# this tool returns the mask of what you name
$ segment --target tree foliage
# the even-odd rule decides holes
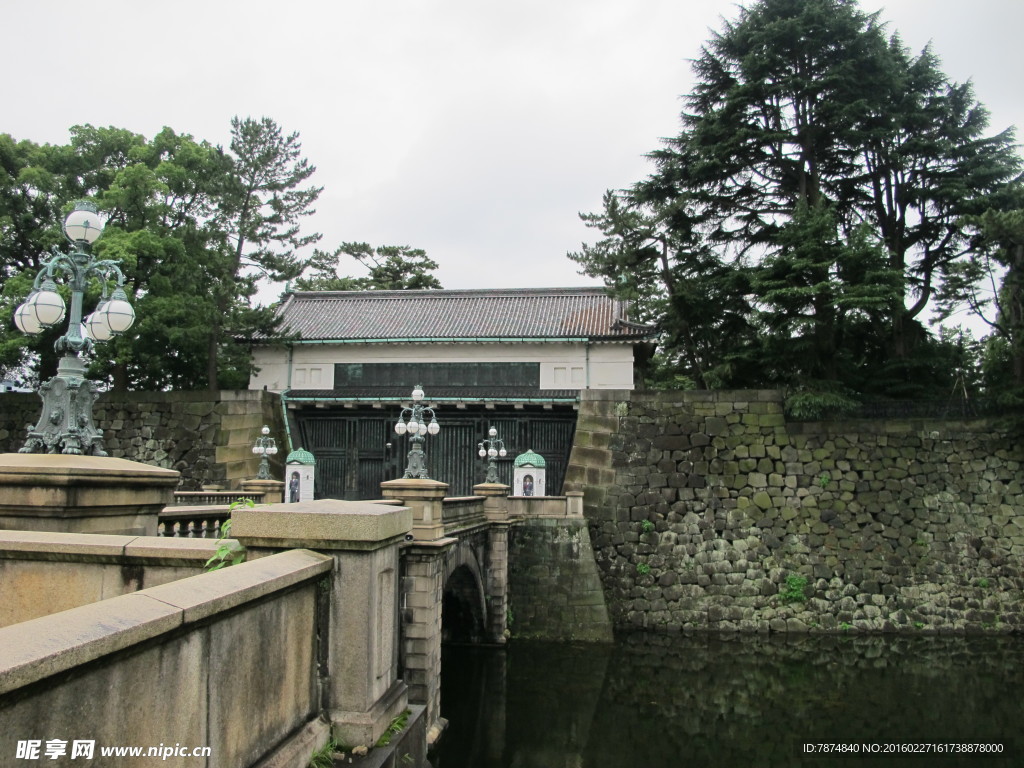
[[[438,268],[438,264],[427,256],[426,251],[405,246],[380,246],[375,248],[364,242],[346,242],[332,252],[317,250],[308,263],[309,275],[299,278],[293,286],[299,290],[384,290],[441,289],[441,283],[431,272]],[[343,274],[342,259],[346,255],[368,271],[364,276],[354,277]]]
[[[697,85],[685,100],[681,133],[652,154],[655,172],[625,191],[606,195],[603,213],[582,215],[605,239],[570,255],[588,274],[602,276],[615,294],[638,300],[643,315],[660,323],[668,366],[676,378],[701,386],[780,386],[833,403],[851,403],[856,396],[922,396],[949,383],[944,348],[922,322],[947,278],[985,252],[979,216],[1005,209],[1019,185],[1021,165],[1010,130],[987,136],[988,116],[968,85],[949,82],[929,48],[912,56],[896,35],[888,35],[877,14],[863,13],[852,0],[761,0],[743,9],[707,42],[694,64]]]
[[[119,261],[138,319],[129,334],[97,345],[89,374],[120,388],[161,389],[238,388],[247,386],[251,364],[247,339],[274,331],[273,311],[249,305],[260,279],[291,279],[305,267],[298,251],[320,237],[300,231],[302,218],[310,214],[321,189],[304,185],[315,169],[301,157],[297,134],[285,136],[272,120],[233,119],[229,150],[165,128],[151,140],[120,128],[72,127],[68,146],[39,145],[0,134],[0,310],[6,313],[0,337],[0,367],[14,368],[37,360],[41,378],[51,376],[57,365],[52,342],[64,329],[53,329],[31,340],[16,331],[10,319],[14,307],[23,300],[46,252],[53,246],[66,247],[60,226],[73,199],[91,198],[107,217],[107,227],[93,249],[98,256]],[[96,303],[98,291],[86,297],[86,312]]]

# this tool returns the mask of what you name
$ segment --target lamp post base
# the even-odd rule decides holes
[[[95,383],[84,378],[85,363],[75,355],[65,355],[59,363],[57,375],[40,386],[39,394],[43,401],[42,413],[36,426],[29,430],[27,439],[19,453],[55,453],[100,456],[108,456],[102,447],[102,431],[94,427],[92,415],[93,406],[99,394]]]

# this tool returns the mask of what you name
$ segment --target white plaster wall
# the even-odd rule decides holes
[[[406,362],[411,363],[452,362],[540,362],[540,389],[633,389],[633,351],[629,344],[574,343],[528,344],[384,344],[296,345],[291,354],[291,369],[289,377],[289,352],[285,349],[255,348],[253,355],[257,370],[251,378],[250,389],[267,389],[271,391],[290,389],[332,389],[335,363]]]

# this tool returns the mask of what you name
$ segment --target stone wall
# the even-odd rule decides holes
[[[739,631],[1007,631],[1024,629],[1024,447],[988,422],[903,421],[790,424],[784,418],[780,393],[764,391],[735,392],[589,393],[582,406],[565,489],[584,491],[584,506],[612,620],[619,627]]]
[[[522,520],[511,528],[509,548],[509,597],[511,616],[509,629],[514,637],[562,641],[611,641],[612,628],[594,558],[588,526],[583,518],[547,517]]]
[[[272,475],[281,478],[283,461],[286,455],[284,428],[278,396],[269,392],[244,390],[215,392],[158,392],[108,393],[101,395],[94,409],[94,421],[104,432],[104,448],[110,456],[177,470],[182,474],[181,490],[198,490],[204,485],[220,485],[236,489],[242,479],[256,477],[259,462],[250,451],[262,425],[267,424],[282,450],[276,457]],[[40,398],[33,393],[0,393],[0,452],[16,452],[22,446],[27,426],[36,424],[41,406]]]

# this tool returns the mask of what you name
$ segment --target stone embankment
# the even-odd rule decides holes
[[[566,488],[585,491],[584,506],[612,620],[619,627],[738,631],[1011,631],[1024,629],[1024,446],[990,422],[907,422],[786,423],[779,392],[610,393],[583,402]]]

